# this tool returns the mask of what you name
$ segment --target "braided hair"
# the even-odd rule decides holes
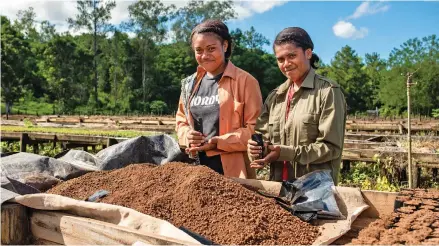
[[[232,39],[228,28],[222,21],[216,20],[207,20],[197,25],[192,31],[190,38],[191,42],[192,42],[193,37],[195,34],[208,33],[213,33],[222,42],[227,41],[228,43],[227,49],[225,53],[225,58],[227,61],[230,57],[232,53]]]
[[[299,27],[289,27],[284,29],[277,35],[273,44],[273,50],[276,45],[282,45],[288,43],[290,43],[305,50],[309,49],[313,50],[314,49],[314,45],[308,33],[303,29]],[[312,68],[316,69],[318,68],[316,64],[319,62],[320,58],[313,52],[310,60],[310,64]]]

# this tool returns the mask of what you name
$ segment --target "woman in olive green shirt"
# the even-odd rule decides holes
[[[280,32],[276,37],[273,46],[279,69],[287,77],[286,81],[271,92],[264,103],[263,110],[257,121],[255,129],[257,133],[261,133],[265,141],[269,142],[268,152],[263,159],[256,159],[263,150],[253,140],[248,140],[248,152],[252,161],[251,166],[255,168],[261,168],[270,162],[270,180],[278,181],[289,180],[299,177],[314,170],[329,169],[336,185],[340,168],[344,137],[346,114],[346,103],[340,86],[336,83],[315,73],[316,64],[320,59],[313,52],[314,45],[307,32],[301,28],[295,27],[289,27]]]

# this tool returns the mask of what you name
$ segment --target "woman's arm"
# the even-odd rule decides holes
[[[262,106],[262,97],[258,81],[249,75],[246,79],[245,84],[243,119],[244,126],[234,131],[217,137],[217,150],[222,151],[230,152],[241,151],[247,151],[247,143],[251,136],[254,132],[256,121],[259,116],[261,112]]]
[[[181,95],[180,98],[176,115],[176,129],[178,140],[179,145],[185,148],[185,147],[189,147],[188,138],[187,139],[187,134],[191,129],[187,118],[185,114],[184,105],[182,101]]]

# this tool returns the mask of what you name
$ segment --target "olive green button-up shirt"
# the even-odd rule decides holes
[[[330,169],[335,185],[338,181],[338,174],[340,169],[344,138],[346,115],[346,104],[344,96],[339,85],[315,73],[315,70],[311,68],[307,76],[298,91],[294,93],[290,103],[289,116],[286,121],[286,102],[290,81],[288,80],[270,93],[264,104],[262,112],[257,121],[255,129],[257,133],[262,133],[265,141],[269,141],[275,145],[280,145],[281,152],[278,161],[270,164],[270,179],[276,181],[282,181],[283,160],[292,164],[287,166],[289,180],[296,178],[315,170]]]

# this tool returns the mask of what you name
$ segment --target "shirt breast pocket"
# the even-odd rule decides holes
[[[270,137],[270,142],[274,143],[275,144],[280,144],[280,119],[277,117],[270,117],[269,122],[268,130]]]
[[[299,139],[301,144],[309,144],[315,142],[319,134],[319,128],[318,130],[319,120],[319,115],[317,114],[310,114],[306,113],[308,114],[303,114],[301,118],[300,119],[300,125],[302,129],[300,129],[300,139]]]

